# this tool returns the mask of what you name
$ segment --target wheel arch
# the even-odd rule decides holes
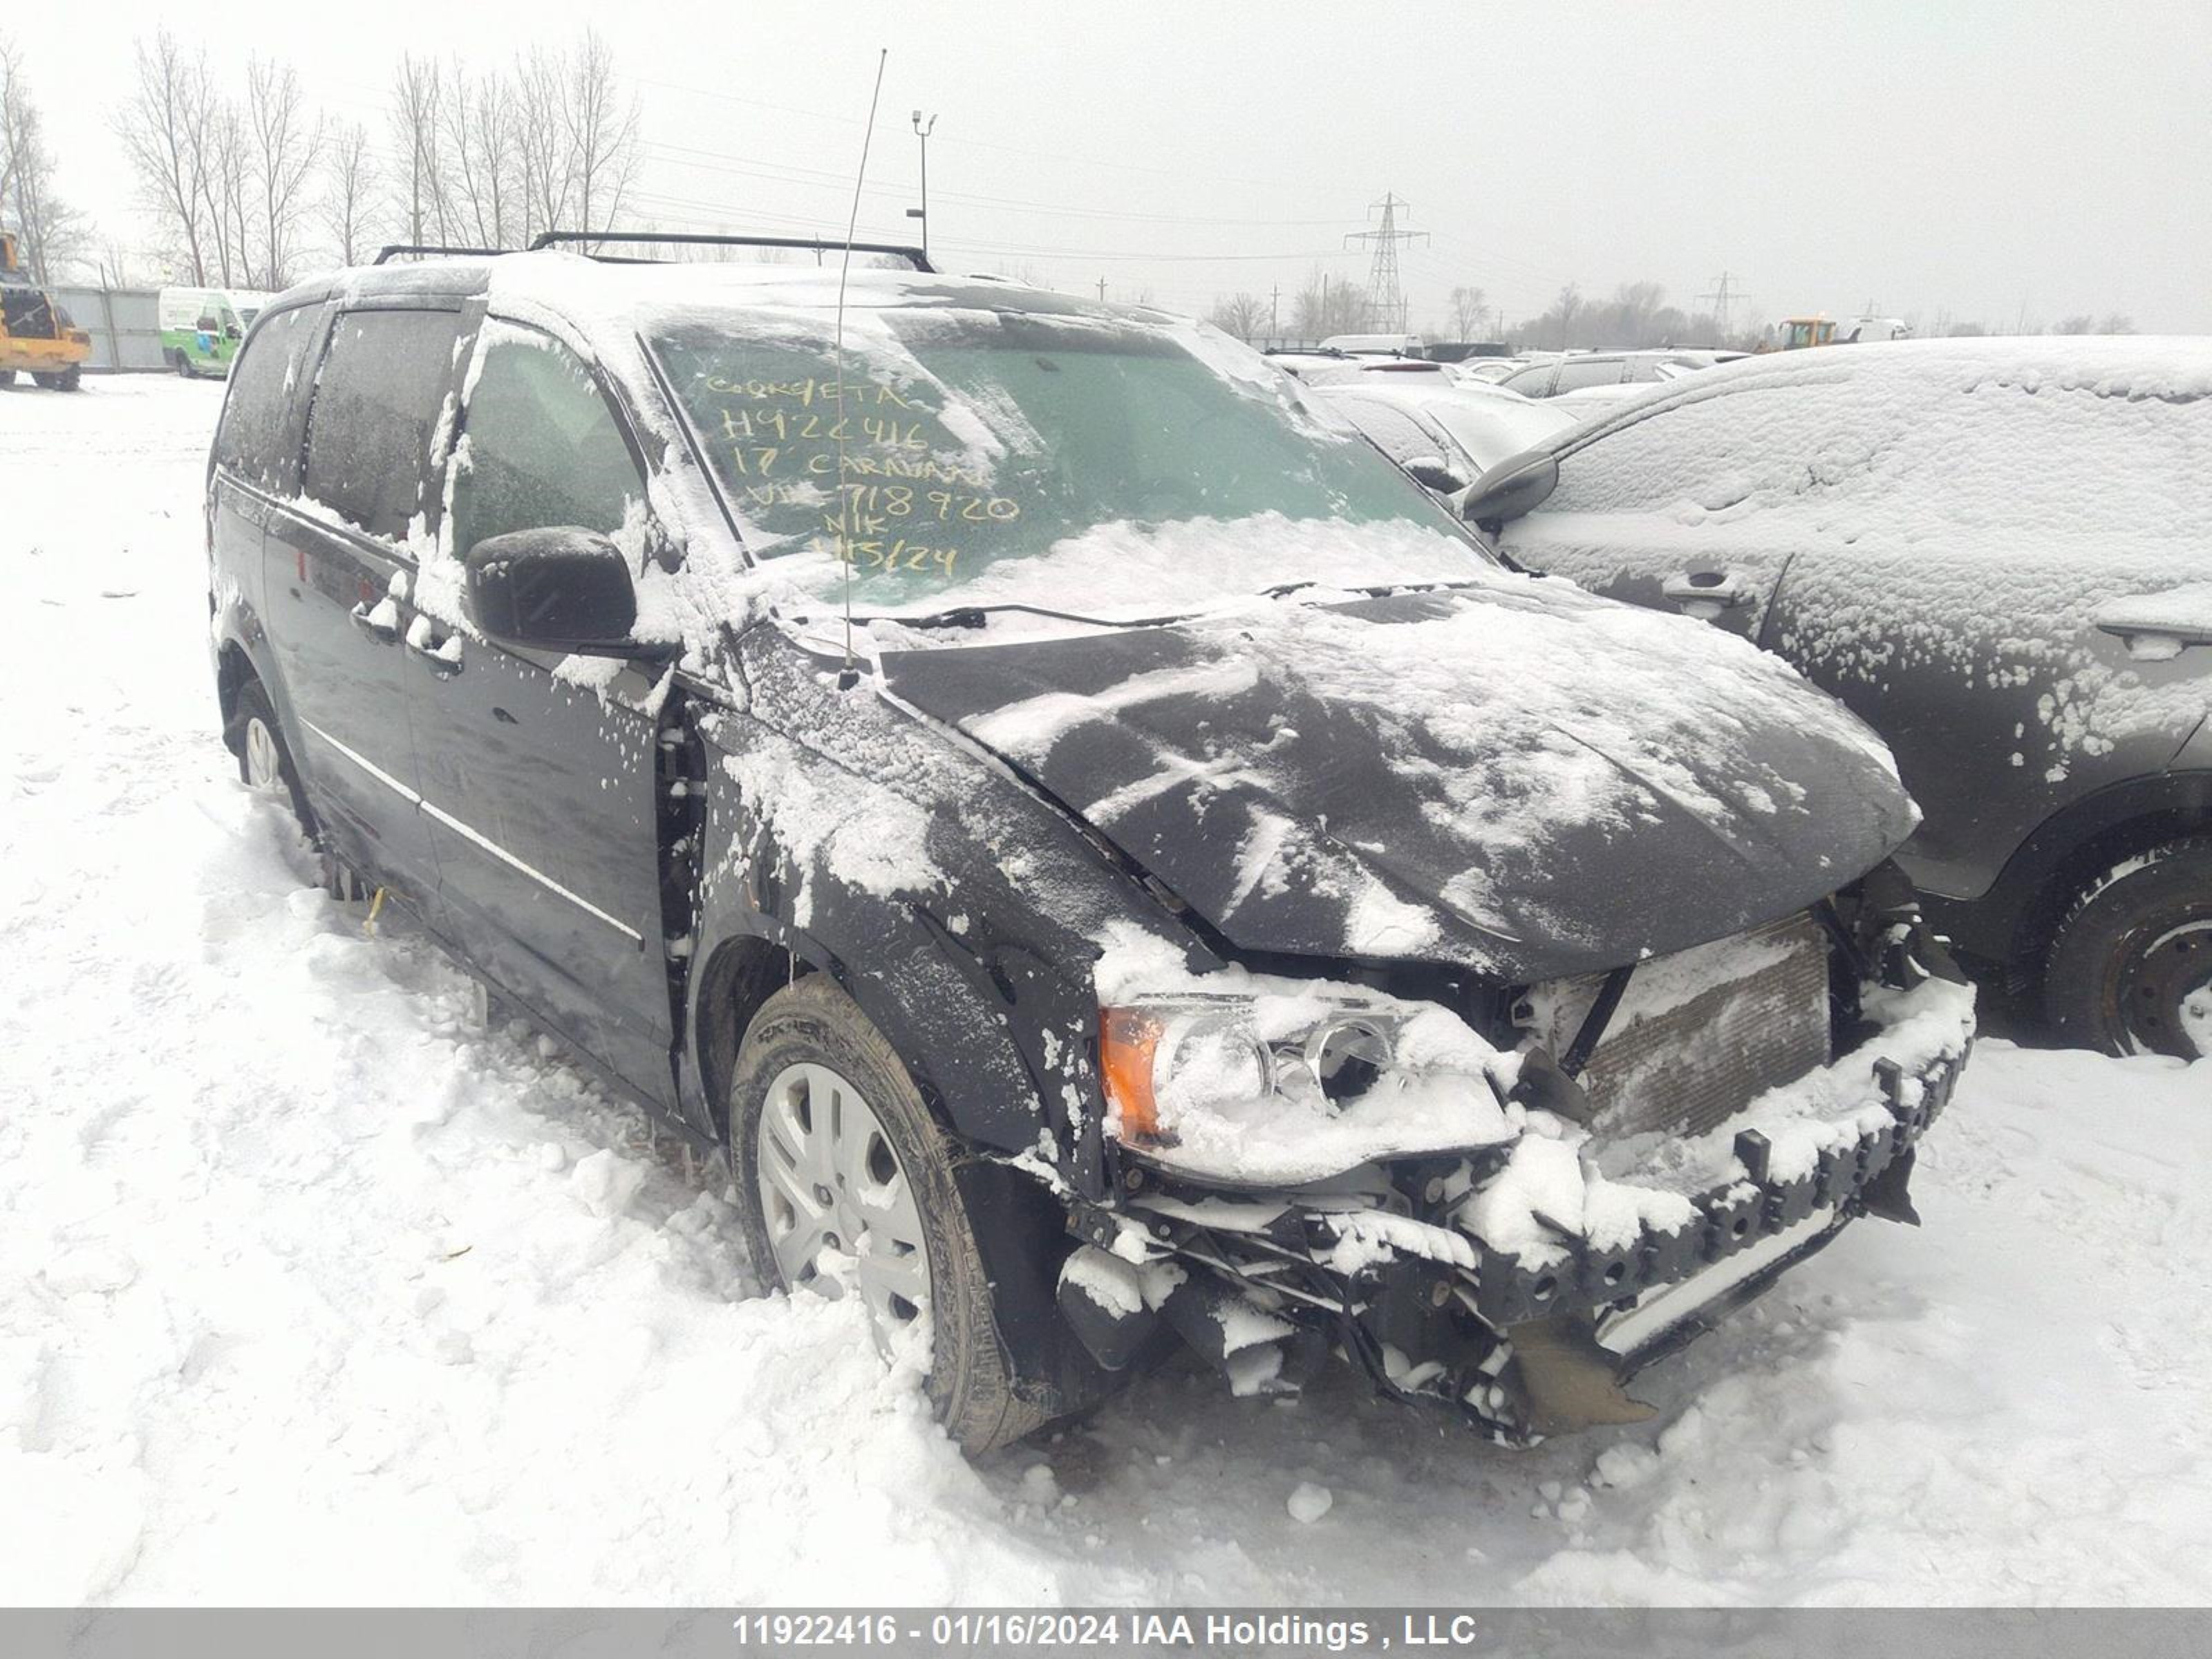
[[[240,694],[247,682],[259,680],[267,684],[243,644],[234,639],[224,639],[216,648],[216,668],[219,708],[226,742],[235,745],[236,739],[233,731]]]
[[[2172,771],[2118,783],[2068,805],[2039,824],[2017,848],[1988,893],[1970,903],[1937,903],[1940,924],[1963,949],[2010,969],[2033,972],[2073,901],[2111,866],[2175,839],[2212,831],[2212,765]]]

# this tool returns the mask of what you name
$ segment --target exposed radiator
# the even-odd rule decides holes
[[[1615,1141],[1644,1134],[1697,1135],[1717,1127],[1764,1091],[1794,1080],[1830,1060],[1827,948],[1822,929],[1808,912],[1638,966],[1602,1040],[1580,1079],[1597,1110],[1592,1127],[1602,1140]],[[1603,975],[1549,982],[1529,992],[1523,1022],[1555,1056],[1565,1054],[1605,981]]]

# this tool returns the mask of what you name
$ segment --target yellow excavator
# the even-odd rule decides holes
[[[23,270],[15,234],[0,230],[0,386],[13,385],[18,370],[29,373],[36,384],[52,390],[76,391],[80,386],[82,368],[91,353],[91,339]]]

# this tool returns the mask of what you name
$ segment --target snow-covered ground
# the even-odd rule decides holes
[[[216,736],[198,501],[218,386],[100,379],[77,396],[0,391],[0,1601],[852,1601],[2202,1602],[2211,1597],[2212,1067],[1984,1046],[1920,1161],[1921,1231],[1867,1221],[1722,1334],[1643,1379],[1659,1419],[1511,1455],[1336,1381],[1293,1404],[1234,1401],[1195,1371],[1152,1377],[1064,1437],[969,1467],[932,1428],[910,1377],[881,1368],[852,1302],[763,1297],[722,1199],[527,1032],[476,1030],[465,981],[416,935],[325,901],[276,813],[245,795]],[[1304,1486],[1334,1495],[1316,1520],[1291,1512]]]

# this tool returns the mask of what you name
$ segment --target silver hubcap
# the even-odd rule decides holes
[[[879,1342],[925,1316],[931,1282],[921,1218],[911,1186],[878,1115],[854,1085],[827,1067],[808,1063],[788,1066],[772,1081],[763,1111],[757,1158],[757,1182],[779,1273],[787,1287],[814,1282],[834,1295],[836,1279],[823,1275],[825,1251],[854,1258],[854,1277],[874,1320]]]
[[[278,747],[274,734],[265,722],[257,717],[249,720],[243,738],[246,782],[255,791],[274,793],[283,787]]]

